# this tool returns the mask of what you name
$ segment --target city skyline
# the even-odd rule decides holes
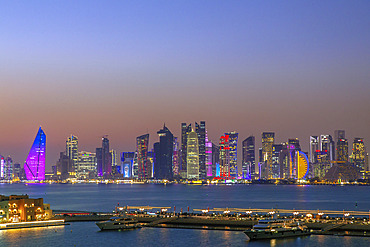
[[[108,134],[111,147],[121,152],[135,151],[135,138],[146,133],[151,135],[149,147],[159,140],[156,133],[164,122],[176,137],[181,138],[180,123],[207,122],[208,139],[216,143],[224,133],[234,131],[240,134],[238,148],[240,153],[241,141],[251,135],[256,136],[256,148],[261,147],[261,132],[275,132],[275,144],[297,137],[304,151],[308,152],[310,135],[333,134],[334,130],[346,130],[349,146],[355,137],[365,138],[365,145],[369,145],[370,138],[369,125],[370,60],[369,2],[324,1],[316,3],[292,1],[288,2],[240,2],[206,1],[201,4],[195,1],[150,3],[118,2],[104,3],[89,1],[50,3],[9,2],[1,3],[1,28],[4,34],[1,41],[0,78],[2,95],[0,128],[1,132],[0,154],[22,164],[26,159],[36,129],[41,125],[47,136],[47,170],[57,162],[60,152],[64,150],[66,138],[72,134],[78,136],[80,149],[93,152],[101,145],[101,137]]]

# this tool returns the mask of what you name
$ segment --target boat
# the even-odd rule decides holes
[[[66,225],[69,223],[65,223],[64,219],[62,220],[55,220],[35,221],[20,222],[10,223],[4,223],[0,224],[0,230],[16,229],[27,228],[42,227],[57,226]]]
[[[295,221],[287,219],[273,219],[269,220],[260,220],[257,225],[254,225],[252,229],[243,232],[248,236],[250,241],[257,240],[270,239],[283,238],[303,236],[306,236],[311,234],[310,230],[304,225],[300,224],[300,222]]]
[[[139,228],[141,227],[141,223],[140,225],[137,220],[132,218],[126,217],[113,217],[106,221],[100,222],[96,222],[96,225],[102,230],[122,230]]]

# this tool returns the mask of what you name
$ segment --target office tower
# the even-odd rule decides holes
[[[249,136],[249,137],[245,139],[242,143],[242,177],[245,179],[251,179],[255,178],[256,173],[255,172],[255,137],[253,136]]]
[[[4,157],[0,155],[0,179],[4,179],[5,175],[5,170],[6,170],[5,166],[6,166],[5,162],[5,158]]]
[[[147,158],[148,150],[149,138],[149,134],[144,134],[146,135],[142,135],[136,138],[137,150],[137,154],[138,174],[138,179],[148,179],[150,173],[147,166],[148,165]]]
[[[193,130],[188,134],[187,147],[187,178],[190,179],[199,179],[199,173],[200,175],[199,168],[199,148],[198,137],[197,133]]]
[[[118,173],[117,168],[118,170],[117,163],[117,151],[113,149],[111,150],[110,151],[111,163],[112,175],[118,175]]]
[[[78,164],[77,177],[84,179],[88,179],[96,177],[96,173],[97,169],[96,164],[96,154],[91,152],[84,151],[80,151],[79,153],[78,151]]]
[[[309,171],[309,163],[307,155],[305,153],[298,150],[295,151],[295,152],[297,172],[296,178],[299,179],[303,179],[307,178]]]
[[[263,132],[262,135],[262,159],[265,164],[266,164],[267,170],[267,177],[268,179],[272,179],[273,178],[272,159],[272,146],[274,143],[274,133],[272,132]]]
[[[338,139],[338,140],[336,144],[336,157],[337,163],[347,163],[348,161],[348,141],[345,139]]]
[[[229,157],[229,171],[230,177],[232,177],[237,178],[238,176],[237,156],[237,149],[238,133],[234,132],[228,132],[230,133],[225,133],[225,136],[228,136]]]
[[[147,163],[148,172],[148,176],[149,178],[153,178],[154,170],[154,153],[153,149],[150,151],[148,151],[148,156],[147,154],[148,158]]]
[[[338,141],[338,140],[343,139],[345,139],[345,130],[335,130],[334,133],[334,140],[336,144]]]
[[[182,154],[181,163],[181,171],[183,171],[185,175],[187,166],[186,162],[187,158],[187,142],[188,134],[192,131],[191,124],[187,125],[186,123],[182,123],[181,126],[181,156]]]
[[[13,173],[13,177],[19,179],[21,179],[22,171],[21,165],[19,163],[15,163],[17,164],[14,164]]]
[[[132,173],[133,168],[135,153],[136,152],[122,152],[121,155],[121,166],[120,173],[124,174],[123,175],[123,178],[130,178],[134,175]]]
[[[213,173],[213,154],[212,150],[213,150],[212,142],[208,140],[208,136],[206,131],[206,138],[205,145],[206,151],[205,149],[206,157],[206,173],[207,177],[210,177],[215,176],[215,173]]]
[[[158,144],[154,146],[154,150],[156,158],[154,166],[154,173],[155,178],[160,179],[172,179],[173,177],[172,168],[173,146],[173,135],[168,128],[164,125],[163,129],[160,130],[156,133],[158,134],[160,139],[159,144]]]
[[[227,135],[220,137],[220,159],[219,157],[220,163],[220,177],[230,177],[230,172],[229,168],[230,162],[230,155],[229,140],[229,136]]]
[[[283,143],[282,145],[282,149],[280,152],[279,158],[280,168],[280,178],[283,179],[287,179],[291,178],[291,155],[288,143]]]
[[[365,168],[365,163],[366,153],[365,146],[363,140],[363,138],[354,138],[353,144],[352,155],[351,157],[354,164],[357,167],[362,171],[363,171],[367,168]]]
[[[290,178],[294,178],[296,179],[298,174],[297,161],[297,155],[296,157],[297,152],[295,151],[301,151],[301,150],[298,138],[294,138],[296,139],[288,139],[288,143],[289,157],[290,158],[289,163],[289,170]]]
[[[180,162],[180,154],[178,138],[176,137],[174,137],[173,148],[173,166],[172,164],[173,175],[177,177],[178,175],[179,177],[180,166],[179,168]]]
[[[109,139],[105,136],[103,137],[102,138],[102,148],[97,148],[96,151],[97,166],[98,172],[98,176],[100,177],[107,178],[111,178],[112,174],[112,158],[110,153],[109,144]]]
[[[72,161],[69,156],[64,153],[65,152],[60,152],[60,157],[58,161],[57,162],[57,175],[60,175],[60,177],[63,181],[64,180],[71,177],[72,172],[72,165],[73,165]]]
[[[213,176],[218,177],[220,177],[220,147],[217,145],[213,143],[212,144],[212,172]]]
[[[13,178],[13,162],[10,156],[9,156],[6,158],[0,155],[0,179],[8,180],[12,180]]]
[[[280,154],[283,148],[283,144],[273,144],[272,151],[272,164],[273,178],[276,179],[280,178]]]
[[[202,178],[206,178],[206,151],[205,153],[206,147],[205,148],[206,138],[206,132],[205,121],[201,121],[199,125],[196,121],[195,124],[195,132],[196,132],[198,136],[199,154],[199,177]]]
[[[320,150],[319,143],[319,137],[317,136],[310,136],[310,140],[309,155],[310,163],[317,163],[317,160],[314,158],[316,157],[315,155],[316,151]]]
[[[66,142],[66,150],[65,154],[72,160],[72,168],[71,172],[74,173],[76,173],[78,169],[78,139],[76,136],[72,135],[68,138]]]
[[[98,177],[102,177],[103,175],[103,164],[102,155],[103,157],[102,152],[102,148],[96,148],[96,161],[97,171],[97,175]]]
[[[44,180],[45,178],[45,174],[46,142],[46,136],[44,132],[41,127],[40,127],[34,141],[27,158],[25,163],[24,166],[26,177],[27,180]]]
[[[327,152],[329,157],[330,161],[334,161],[335,159],[335,147],[334,142],[331,135],[320,135],[320,150],[323,151]]]

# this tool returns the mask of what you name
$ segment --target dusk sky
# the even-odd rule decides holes
[[[239,131],[239,143],[251,134],[256,135],[257,146],[261,146],[261,131],[274,131],[277,144],[291,138],[299,138],[304,151],[308,151],[309,135],[333,134],[335,129],[344,129],[351,147],[354,137],[363,137],[368,150],[370,145],[370,1],[218,1],[214,0],[144,1],[35,1],[0,1],[0,139],[0,154],[23,164],[40,125],[47,135],[47,172],[55,164],[60,152],[65,150],[65,142],[70,133],[79,137],[79,150],[93,151],[101,145],[101,136],[108,135],[112,148],[118,152],[135,150],[135,137],[149,132],[150,136],[150,148],[158,139],[156,132],[165,124],[176,136],[180,137],[180,123],[205,120],[209,138],[216,143],[224,132]]]

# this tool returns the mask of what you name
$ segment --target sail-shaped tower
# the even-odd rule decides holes
[[[45,167],[46,145],[46,136],[44,132],[41,127],[40,127],[34,141],[24,165],[24,168],[27,180],[44,180],[45,178]]]

